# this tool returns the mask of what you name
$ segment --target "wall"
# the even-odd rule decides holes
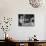
[[[12,25],[10,31],[7,32],[10,33],[14,38],[15,36],[17,40],[26,40],[30,38],[28,37],[32,37],[35,33],[36,34],[38,39],[41,40],[46,40],[45,35],[46,34],[45,31],[45,18],[46,12],[45,14],[46,10],[46,6],[43,5],[43,7],[37,8],[35,8],[31,7],[28,0],[0,0],[0,20],[2,16],[3,18],[4,16],[8,17],[12,17],[13,19]],[[19,27],[18,24],[18,14],[22,13],[20,14],[27,14],[25,13],[30,14],[35,14],[35,26],[33,27]],[[0,35],[2,35],[2,32],[4,35],[3,31],[0,31]],[[4,39],[4,37],[0,36],[0,39]]]

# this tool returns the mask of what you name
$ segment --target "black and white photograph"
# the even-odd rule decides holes
[[[34,26],[35,25],[34,22],[35,21],[34,18],[34,14],[18,14],[18,26]]]

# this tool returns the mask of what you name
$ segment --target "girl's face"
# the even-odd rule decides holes
[[[20,19],[23,19],[23,16],[21,16]]]

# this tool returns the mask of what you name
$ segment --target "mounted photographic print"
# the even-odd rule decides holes
[[[34,22],[34,14],[18,14],[18,26],[34,26],[35,25]]]
[[[43,0],[29,0],[30,5],[35,8],[37,8],[41,6],[42,6],[43,2]]]

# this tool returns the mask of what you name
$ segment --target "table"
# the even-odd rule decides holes
[[[17,46],[46,46],[46,40],[43,40],[35,41],[23,40],[16,40],[10,41],[9,39],[9,44],[13,44]]]

